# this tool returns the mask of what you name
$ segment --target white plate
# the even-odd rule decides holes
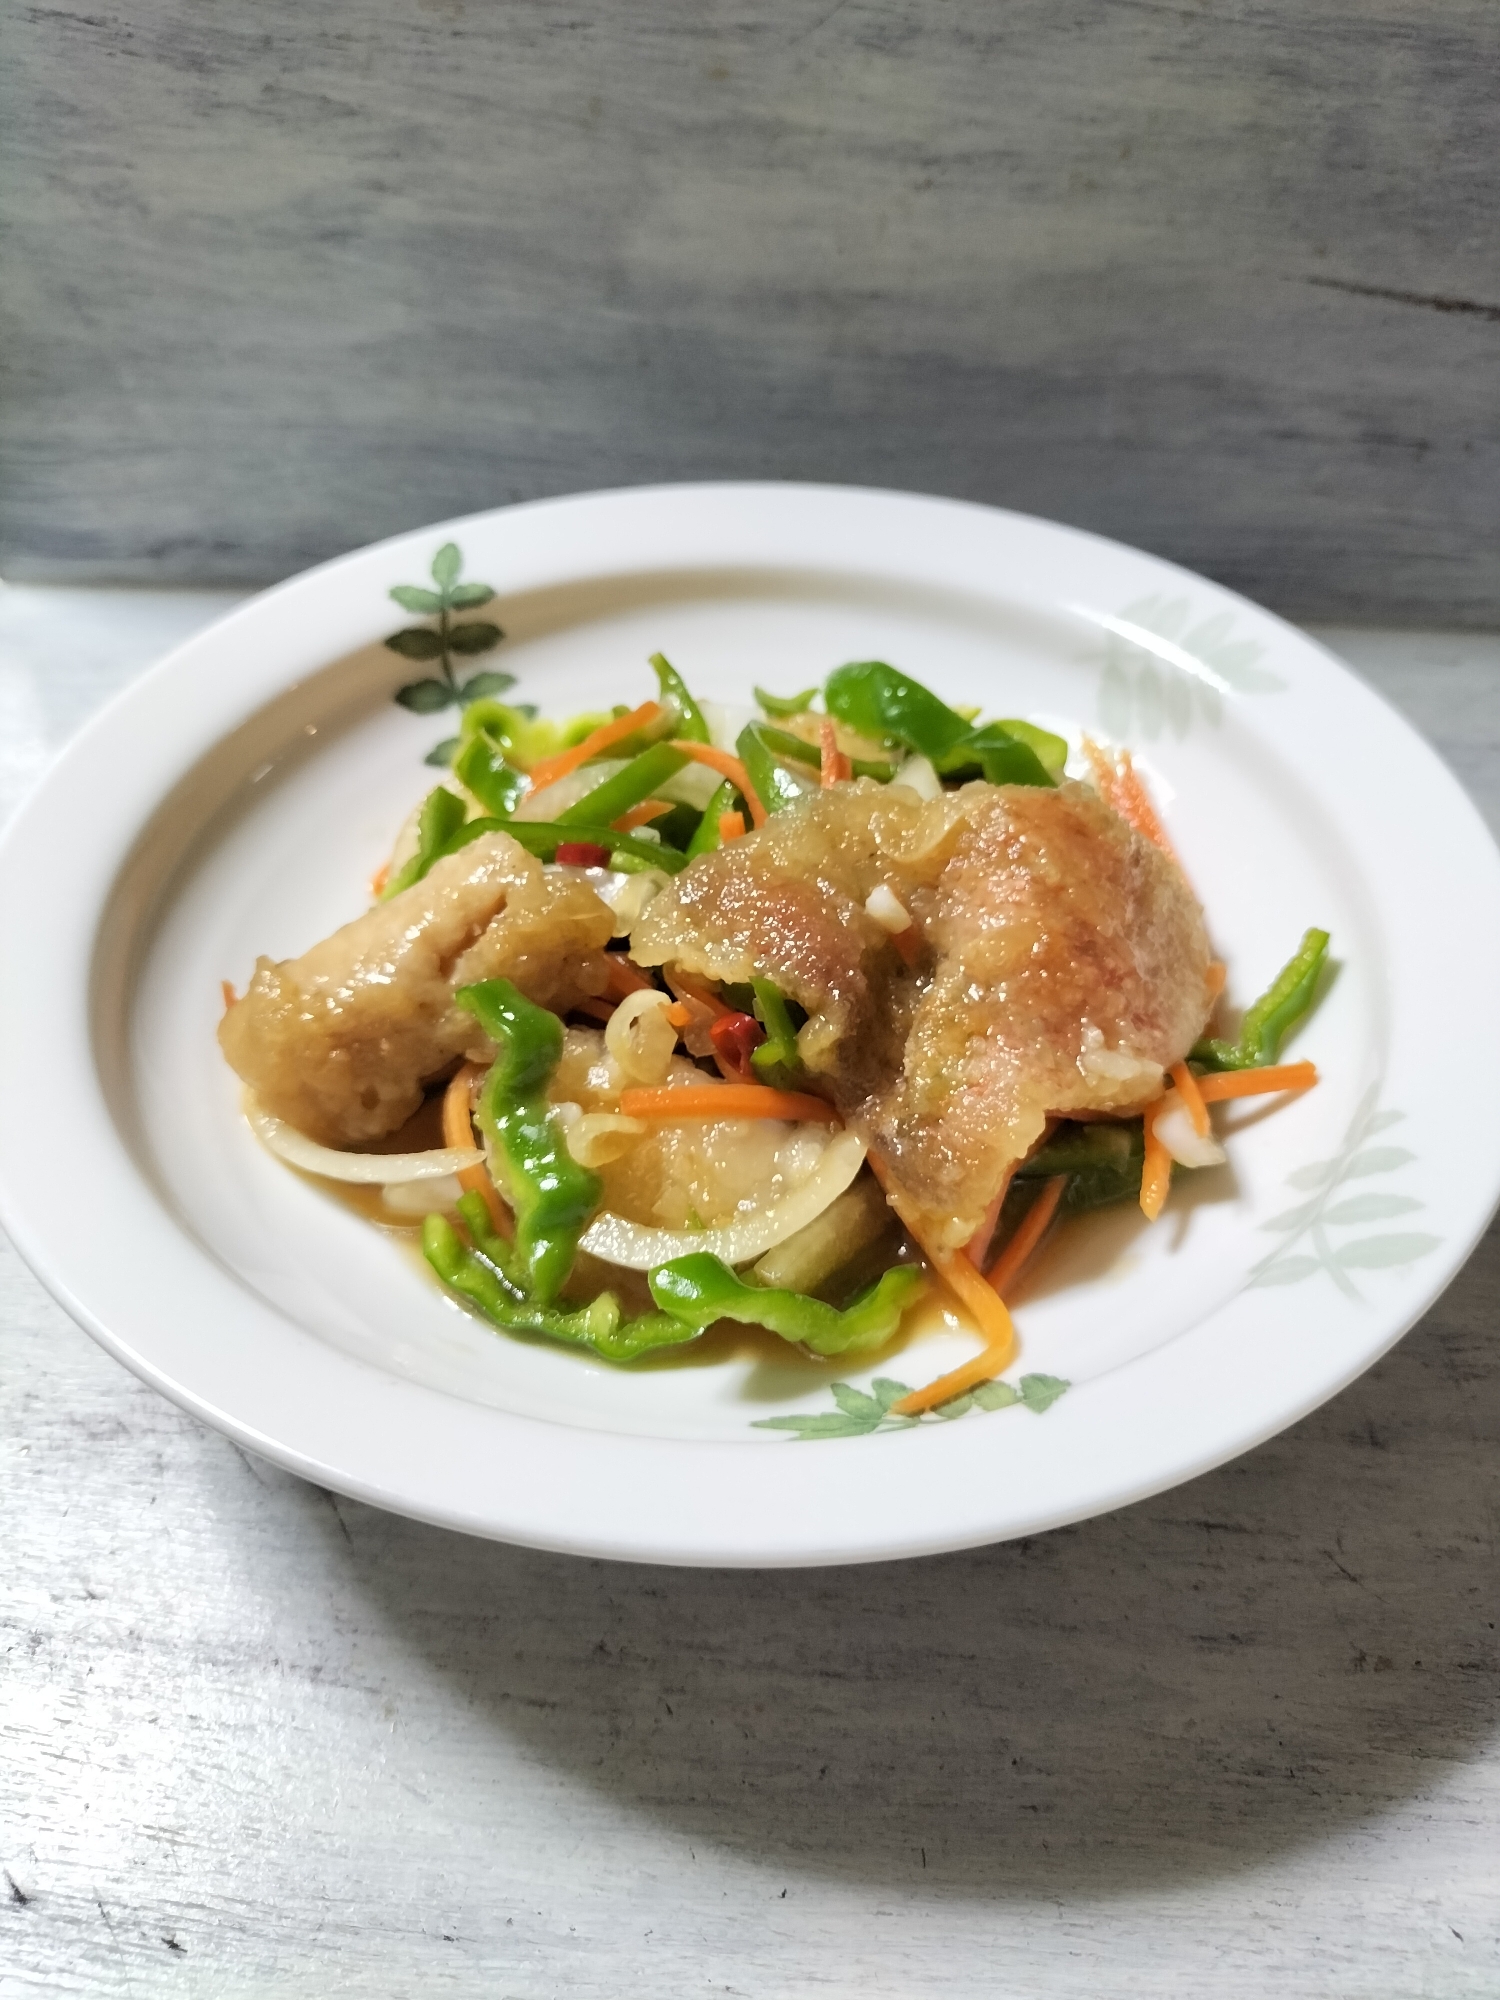
[[[66,752],[0,848],[0,926],[7,966],[0,1023],[0,1209],[22,1252],[73,1317],[145,1380],[252,1449],[339,1491],[457,1528],[550,1548],[675,1563],[810,1564],[917,1554],[1034,1532],[1164,1489],[1256,1444],[1330,1396],[1382,1353],[1449,1282],[1485,1225],[1500,1187],[1500,1079],[1475,1053],[1474,1010],[1500,987],[1500,856],[1440,761],[1388,707],[1310,640],[1242,599],[1146,555],[1038,520],[928,498],[810,487],[708,486],[611,493],[505,509],[401,537],[312,571],[241,607],[125,691]],[[389,698],[417,670],[379,643],[394,623],[389,586],[423,582],[440,543],[460,544],[466,577],[494,585],[505,647],[471,664],[518,674],[516,696],[558,713],[652,692],[645,656],[660,647],[704,696],[744,700],[753,681],[790,691],[851,658],[890,658],[950,699],[1132,744],[1205,906],[1237,1000],[1254,995],[1314,922],[1333,931],[1337,977],[1293,1051],[1319,1060],[1325,1081],[1303,1099],[1238,1115],[1229,1168],[1201,1177],[1153,1231],[1124,1210],[1071,1226],[1018,1304],[1021,1401],[856,1435],[799,1437],[762,1419],[822,1416],[824,1433],[868,1423],[872,1379],[921,1383],[974,1349],[971,1337],[939,1321],[862,1371],[753,1356],[632,1371],[485,1331],[443,1296],[407,1250],[262,1153],[237,1115],[237,1088],[214,1043],[221,977],[243,984],[256,954],[291,955],[358,911],[396,825],[434,779],[420,762],[446,718],[413,716]]]

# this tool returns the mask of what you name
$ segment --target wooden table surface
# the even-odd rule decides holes
[[[139,1385],[69,1323],[7,1248],[0,1249],[0,1462],[5,1524],[0,1790],[0,1995],[428,1996],[951,1995],[1375,1997],[1500,1995],[1500,1464],[1499,1233],[1493,1230],[1464,1273],[1397,1350],[1325,1409],[1239,1462],[1155,1500],[1049,1536],[938,1560],[801,1574],[676,1572],[545,1556],[464,1539],[332,1497],[247,1456]],[[11,805],[77,723],[148,659],[228,599],[35,588],[0,594],[0,808]],[[1500,639],[1324,633],[1433,738],[1500,825]]]

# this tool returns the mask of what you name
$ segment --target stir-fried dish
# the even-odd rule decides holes
[[[1313,1003],[1329,937],[1314,929],[1229,1040],[1210,1031],[1225,979],[1196,900],[1127,754],[1082,745],[1089,782],[1066,777],[1067,742],[1023,720],[979,722],[881,661],[839,667],[820,691],[757,697],[763,714],[723,742],[676,672],[658,655],[659,700],[558,724],[490,698],[466,706],[447,777],[413,814],[375,883],[375,906],[294,960],[260,961],[242,999],[229,992],[219,1038],[265,1143],[302,1170],[378,1189],[381,1220],[414,1229],[440,1282],[500,1330],[576,1344],[617,1363],[694,1340],[721,1320],[758,1328],[821,1357],[871,1351],[890,1341],[919,1297],[940,1285],[984,1342],[977,1359],[903,1399],[898,1415],[935,1407],[1000,1372],[1016,1352],[1005,1296],[1058,1217],[1132,1199],[1155,1221],[1175,1176],[1223,1161],[1207,1107],[1224,1098],[1308,1088],[1314,1065],[1277,1062],[1282,1040]]]

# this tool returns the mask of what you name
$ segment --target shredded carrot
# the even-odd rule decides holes
[[[1197,1079],[1199,1092],[1206,1103],[1283,1091],[1299,1091],[1313,1087],[1319,1080],[1316,1065],[1309,1060],[1293,1063],[1204,1075]]]
[[[978,1357],[891,1405],[897,1415],[917,1415],[962,1394],[999,1374],[1015,1355],[1015,1328],[1003,1302],[963,1252],[940,1250],[925,1240],[902,1198],[892,1188],[884,1164],[871,1152],[866,1159],[893,1209],[934,1270],[974,1320],[987,1343]]]
[[[981,1269],[997,1224],[1001,1208],[1010,1185],[1011,1175],[1008,1173],[992,1199],[978,1227],[964,1248],[964,1253],[976,1267]]]
[[[382,895],[388,881],[390,873],[390,865],[388,860],[377,869],[370,879],[369,887],[371,895],[377,899]]]
[[[1214,960],[1208,965],[1205,982],[1209,994],[1216,999],[1222,992],[1226,983],[1227,967],[1222,960]]]
[[[226,980],[221,980],[221,992],[225,1013],[237,1003],[238,996],[232,983]]]
[[[746,830],[744,815],[735,809],[721,814],[719,820],[719,834],[721,845],[744,836]]]
[[[572,747],[534,764],[529,772],[530,788],[534,794],[631,735],[661,719],[665,712],[660,702],[650,700],[627,714],[602,725]]]
[[[646,1087],[623,1090],[618,1104],[622,1116],[646,1119],[717,1118],[767,1118],[797,1121],[838,1122],[838,1113],[826,1100],[808,1093],[788,1092],[757,1084],[695,1085]]]
[[[627,833],[668,813],[673,810],[672,801],[658,799],[647,799],[630,808],[612,823],[614,830]]]
[[[1173,861],[1179,860],[1151,802],[1144,785],[1134,768],[1130,751],[1123,749],[1111,752],[1085,736],[1083,746],[1093,771],[1098,789],[1108,804],[1140,834],[1154,843]]]
[[[1046,1180],[1036,1198],[1007,1244],[986,1273],[987,1283],[1003,1298],[1014,1286],[1022,1270],[1037,1249],[1054,1216],[1068,1181],[1068,1175],[1057,1175]]]
[[[617,999],[623,999],[635,991],[651,989],[655,983],[623,953],[608,953],[609,972],[605,990],[607,994]]]
[[[483,1066],[470,1063],[461,1067],[450,1081],[443,1099],[442,1118],[444,1142],[449,1147],[471,1148],[474,1144],[472,1124],[472,1093],[475,1082],[486,1074]],[[458,1179],[465,1192],[478,1192],[484,1200],[496,1231],[508,1241],[513,1237],[513,1225],[509,1212],[484,1165],[478,1163],[459,1172]]]
[[[835,725],[831,717],[823,717],[819,727],[820,751],[820,785],[825,788],[853,777],[852,761],[838,747]]]
[[[691,1024],[693,1017],[691,1008],[677,1000],[664,1011],[666,1021],[675,1028],[682,1030]]]
[[[917,924],[912,923],[899,932],[889,933],[890,941],[905,966],[911,967],[916,964],[921,952],[922,942]]]
[[[732,782],[744,798],[750,811],[753,824],[758,827],[766,823],[767,811],[750,782],[746,768],[740,759],[714,745],[673,738],[671,747],[717,771]]]
[[[1158,1138],[1155,1129],[1155,1119],[1165,1099],[1158,1099],[1146,1112],[1144,1118],[1145,1153],[1139,1199],[1141,1210],[1148,1220],[1153,1222],[1159,1217],[1170,1189],[1172,1158],[1164,1143]]]
[[[585,998],[578,1001],[572,1011],[579,1012],[605,1023],[611,1020],[615,1011],[615,1004],[603,999]]]
[[[1211,1129],[1206,1103],[1195,1075],[1184,1061],[1173,1066],[1170,1075],[1187,1110],[1195,1132],[1199,1137],[1206,1137]]]

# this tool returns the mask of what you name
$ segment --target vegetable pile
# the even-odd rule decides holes
[[[1328,933],[1310,929],[1293,957],[1243,1016],[1237,1037],[1204,1036],[1140,1115],[1093,1122],[1056,1119],[1010,1179],[974,1240],[962,1252],[935,1252],[800,1059],[801,1008],[771,979],[727,984],[646,969],[611,945],[607,989],[560,1017],[500,977],[460,986],[453,998],[496,1052],[488,1066],[463,1064],[444,1086],[442,1149],[341,1154],[252,1107],[259,1136],[290,1163],[327,1178],[384,1183],[393,1213],[421,1222],[422,1251],[443,1285],[496,1328],[573,1345],[618,1364],[694,1340],[721,1321],[759,1328],[820,1358],[881,1348],[936,1281],[953,1297],[986,1340],[979,1357],[894,1405],[896,1415],[917,1415],[992,1379],[1013,1357],[1016,1337],[1004,1302],[1056,1220],[1131,1199],[1154,1221],[1177,1174],[1223,1161],[1207,1106],[1232,1097],[1307,1089],[1317,1078],[1311,1063],[1279,1063],[1281,1045],[1313,1005],[1328,955]],[[786,696],[755,690],[761,714],[723,744],[674,667],[655,654],[658,696],[635,707],[553,723],[484,691],[463,706],[458,735],[443,747],[451,775],[424,799],[374,886],[382,901],[398,897],[483,835],[503,831],[548,868],[583,870],[612,909],[639,908],[666,881],[821,789],[861,782],[907,789],[925,800],[977,779],[993,786],[1057,787],[1070,753],[1065,739],[1020,718],[980,721],[880,660],[840,666],[821,688]],[[705,1186],[723,1168],[714,1148],[759,1148],[763,1182],[706,1219],[683,1197],[683,1224],[647,1222],[610,1209],[605,1187],[615,1164],[663,1133],[698,1134],[678,1148]],[[1141,835],[1172,852],[1130,757],[1084,744],[1098,793]],[[918,942],[910,913],[886,890],[865,905],[909,968]]]

